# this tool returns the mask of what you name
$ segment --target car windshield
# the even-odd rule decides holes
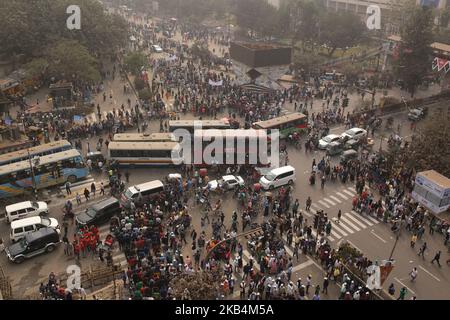
[[[322,139],[322,140],[328,143],[332,141],[332,137],[328,136],[327,136]]]
[[[38,209],[39,207],[38,203],[36,202],[31,202],[33,208]]]
[[[51,221],[50,219],[45,217],[41,217],[41,222],[44,226],[48,226],[47,227],[51,225]]]
[[[125,196],[129,199],[131,199],[133,196],[133,192],[129,189],[125,192]]]
[[[266,175],[265,178],[269,181],[273,181],[276,177],[276,175],[272,173],[270,173]]]
[[[23,248],[23,249],[28,247],[28,242],[27,244],[26,238],[22,238],[19,242],[21,248]]]

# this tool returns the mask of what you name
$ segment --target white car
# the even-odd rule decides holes
[[[363,138],[367,137],[367,131],[363,129],[355,127],[348,130],[341,134],[341,137],[346,140],[350,140],[351,139],[356,140],[360,140]]]
[[[152,45],[153,51],[157,53],[162,53],[163,51],[163,49],[158,45]]]
[[[332,143],[333,142],[338,142],[341,138],[341,136],[334,134],[330,134],[326,136],[319,140],[319,143],[318,148],[324,150],[328,147],[328,145]]]
[[[235,188],[237,186],[243,186],[245,183],[241,176],[227,175],[220,178],[222,179],[217,180],[213,180],[209,182],[207,187],[206,188],[212,191],[216,190],[219,186],[224,189],[227,190],[231,190]]]
[[[5,207],[6,215],[6,219],[8,223],[17,220],[29,217],[48,214],[48,207],[46,202],[25,201],[25,202],[16,203]]]
[[[286,166],[278,168],[272,170],[262,177],[260,178],[259,182],[261,186],[264,190],[271,190],[287,184],[291,185],[295,182],[296,178],[296,172],[294,167],[290,166]]]

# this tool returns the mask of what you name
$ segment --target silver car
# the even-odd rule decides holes
[[[319,140],[319,143],[318,148],[324,150],[328,147],[330,143],[335,142],[339,142],[341,136],[334,134],[330,134],[326,136]]]

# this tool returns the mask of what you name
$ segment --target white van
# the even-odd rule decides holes
[[[123,207],[128,208],[130,207],[132,201],[137,202],[140,194],[142,198],[142,201],[146,201],[154,197],[159,196],[160,192],[164,191],[164,187],[163,183],[159,180],[155,180],[149,182],[129,187],[121,196],[120,202]]]
[[[279,168],[273,169],[265,175],[261,177],[259,182],[261,186],[264,190],[272,189],[288,184],[293,184],[296,179],[296,175],[295,168],[291,166],[284,166]]]
[[[5,208],[6,214],[6,219],[7,223],[20,219],[27,217],[33,216],[44,215],[48,213],[48,205],[44,202],[24,201],[26,202],[22,202],[6,206]]]
[[[22,238],[27,234],[38,230],[41,228],[50,227],[54,229],[60,234],[60,227],[57,220],[54,218],[50,218],[37,216],[35,217],[31,217],[18,220],[11,222],[10,238],[12,242],[16,242]]]

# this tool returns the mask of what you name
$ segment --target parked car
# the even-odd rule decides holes
[[[345,141],[347,141],[351,139],[356,140],[360,140],[366,137],[367,137],[367,131],[363,129],[355,127],[348,130],[341,134],[341,138]]]
[[[5,249],[5,251],[10,261],[16,263],[22,263],[26,259],[28,259],[43,253],[48,253],[54,251],[56,247],[60,242],[60,236],[58,232],[54,229],[50,227],[46,227],[33,232],[28,234],[22,239],[20,241],[13,244]]]
[[[41,228],[50,227],[60,232],[60,227],[57,219],[37,216],[13,221],[10,226],[11,227],[10,234],[10,241],[15,242],[26,236],[26,234],[33,232]]]
[[[416,108],[414,109],[410,109],[408,115],[408,119],[412,121],[418,121],[424,118],[426,114],[424,108]]]
[[[333,142],[329,144],[328,143],[326,154],[330,156],[332,156],[340,154],[344,151],[344,147],[342,143],[338,142]]]
[[[152,48],[154,52],[158,53],[162,53],[163,51],[163,49],[158,45],[152,45]]]
[[[121,212],[121,208],[119,200],[113,197],[101,201],[86,209],[85,213],[81,213],[76,216],[76,223],[81,226],[86,225],[99,225],[110,221],[113,216]]]
[[[245,183],[241,176],[227,175],[220,178],[222,179],[217,180],[213,180],[209,182],[207,187],[205,188],[209,188],[211,191],[216,190],[220,185],[220,188],[222,188],[226,190],[231,190],[235,188],[237,186],[243,186]]]
[[[290,166],[282,166],[284,167],[277,168],[272,170],[268,173],[262,177],[261,177],[259,182],[261,186],[264,190],[271,190],[278,187],[288,184],[293,184],[296,179],[296,172],[294,167]]]
[[[27,201],[23,201],[25,202],[16,203],[5,207],[6,215],[6,220],[9,224],[9,222],[27,217],[42,215],[48,214],[48,208],[47,203],[43,202]]]
[[[334,134],[330,134],[326,136],[319,140],[319,143],[318,148],[323,150],[327,149],[328,145],[333,142],[338,142],[341,138],[341,136]]]

